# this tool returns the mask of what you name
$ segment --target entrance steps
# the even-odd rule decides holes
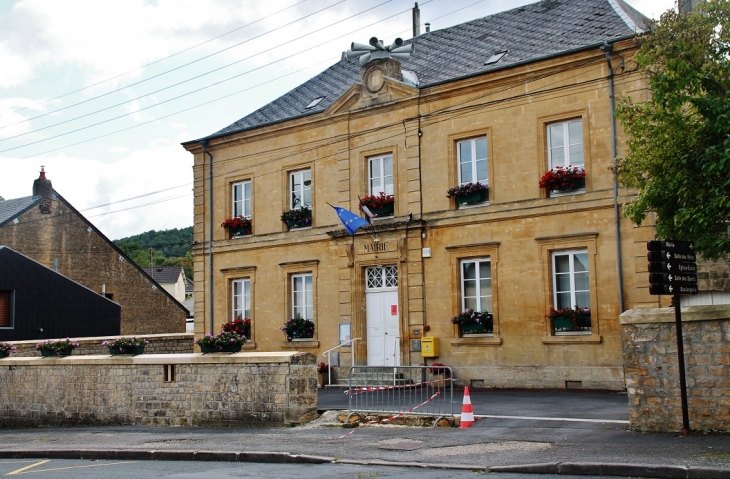
[[[394,368],[390,367],[384,367],[380,368],[372,368],[366,372],[356,372],[352,374],[351,381],[349,377],[342,378],[338,378],[334,384],[325,386],[326,388],[337,389],[347,389],[350,387],[377,387],[412,384],[415,382],[410,378],[406,377],[402,372],[394,372]]]

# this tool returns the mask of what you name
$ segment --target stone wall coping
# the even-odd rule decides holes
[[[242,352],[240,353],[208,353],[160,354],[122,355],[113,356],[109,355],[86,355],[58,357],[9,357],[0,359],[0,366],[26,366],[65,365],[74,364],[78,365],[99,364],[127,364],[131,365],[158,364],[204,364],[267,363],[291,363],[292,357],[302,354],[298,352]],[[313,360],[311,364],[316,364]]]
[[[194,333],[163,333],[159,334],[123,334],[111,336],[93,337],[84,337],[68,338],[78,342],[94,342],[98,341],[100,343],[106,340],[111,340],[122,337],[132,337],[159,340],[172,340],[177,339],[182,340],[194,338]],[[6,341],[15,345],[19,345],[30,344],[34,345],[39,342],[49,340],[47,339],[36,339],[32,340],[12,340]],[[64,338],[50,338],[53,339],[66,339]]]
[[[674,307],[669,308],[658,308],[636,309],[626,311],[619,316],[619,321],[621,325],[640,324],[675,323],[675,316]],[[705,305],[701,306],[690,306],[681,308],[681,312],[682,322],[706,321],[717,320],[725,320],[730,319],[730,305]]]

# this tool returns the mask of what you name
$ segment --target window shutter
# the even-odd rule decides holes
[[[0,291],[0,327],[10,327],[10,292],[6,291]]]

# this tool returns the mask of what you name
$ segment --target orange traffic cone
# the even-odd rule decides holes
[[[465,387],[464,395],[463,404],[460,422],[460,428],[469,428],[475,422],[468,387]]]

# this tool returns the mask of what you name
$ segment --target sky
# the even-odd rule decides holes
[[[210,135],[278,97],[337,62],[351,42],[366,43],[372,35],[390,42],[396,37],[411,38],[413,0],[110,0],[0,0],[0,196],[9,199],[29,196],[42,164],[55,189],[109,238],[118,239],[147,231],[186,227],[193,225],[192,156],[179,143]],[[419,0],[421,22],[436,30],[526,4],[533,0]],[[648,17],[655,18],[674,6],[674,0],[624,0]]]

